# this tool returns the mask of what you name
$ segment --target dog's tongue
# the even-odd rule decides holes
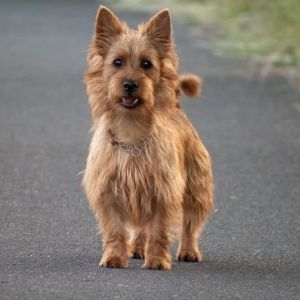
[[[130,107],[134,107],[138,102],[138,98],[131,97],[125,96],[127,97],[123,97],[122,100],[122,104],[125,106]]]

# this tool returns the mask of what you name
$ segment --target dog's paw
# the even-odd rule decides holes
[[[146,260],[145,264],[141,267],[144,268],[154,270],[171,270],[171,261],[170,259],[152,258],[147,260]]]
[[[144,259],[144,255],[143,252],[133,252],[131,258],[136,259]]]
[[[202,260],[202,255],[198,250],[190,249],[188,250],[181,250],[177,253],[176,257],[178,261],[191,262],[201,262]]]
[[[101,267],[112,268],[127,268],[128,266],[128,260],[127,258],[123,258],[115,256],[112,256],[108,257],[103,257],[100,262],[99,264]]]
[[[144,249],[142,248],[137,248],[137,247],[132,251],[131,256],[131,258],[136,259],[144,259],[145,255],[144,257]]]

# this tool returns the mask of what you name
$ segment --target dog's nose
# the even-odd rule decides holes
[[[128,93],[135,91],[138,87],[138,83],[136,81],[132,80],[126,80],[125,82],[124,80],[123,86],[124,90]]]

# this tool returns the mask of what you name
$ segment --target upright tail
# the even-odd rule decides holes
[[[183,74],[179,76],[179,93],[187,96],[192,97],[200,95],[201,91],[202,83],[201,79],[197,76],[193,74],[189,73],[187,74]]]

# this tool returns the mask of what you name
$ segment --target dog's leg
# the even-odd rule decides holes
[[[183,207],[183,221],[181,234],[180,241],[177,253],[177,259],[181,261],[189,261],[198,262],[202,261],[202,255],[199,249],[198,244],[198,238],[202,230],[204,223],[205,219],[200,205],[197,205],[196,201],[191,205],[186,204],[187,200],[184,200]]]
[[[144,268],[162,270],[171,270],[171,257],[169,249],[171,242],[171,233],[168,216],[166,215],[167,209],[161,209],[159,214],[156,215],[153,220],[149,225],[147,232],[147,239],[145,251],[145,262],[143,266]]]
[[[131,238],[131,243],[130,241],[131,247],[131,257],[137,259],[143,259],[144,257],[144,253],[146,241],[146,234],[144,230],[135,230],[133,235]]]
[[[99,265],[104,267],[115,268],[127,268],[128,266],[129,247],[128,242],[128,233],[126,229],[125,225],[121,218],[119,214],[110,207],[106,207],[104,210],[102,207],[100,214],[102,237],[103,235],[103,255]]]
[[[202,255],[199,249],[198,243],[198,239],[204,226],[206,220],[213,207],[213,190],[211,166],[209,157],[205,149],[199,149],[195,148],[196,151],[190,154],[187,158],[187,183],[186,190],[183,201],[183,221],[179,247],[177,253],[177,259],[181,261],[192,261],[196,262],[202,260]]]

